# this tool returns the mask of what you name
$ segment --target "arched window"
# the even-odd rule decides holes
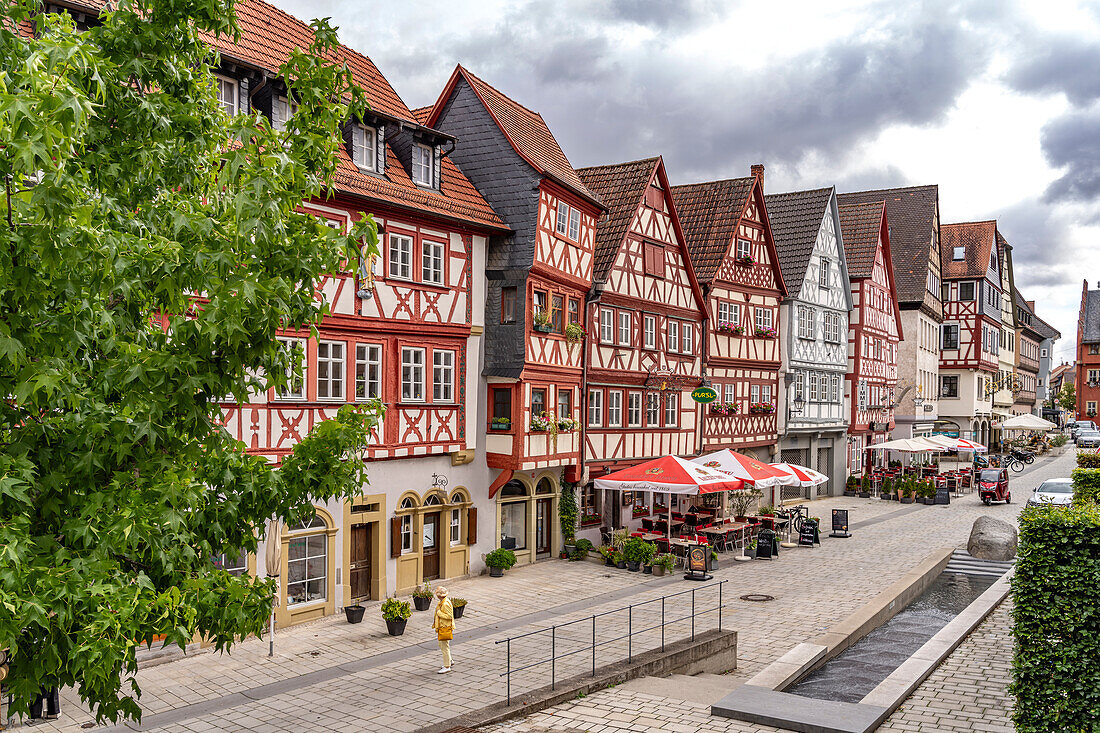
[[[536,494],[552,494],[554,490],[553,485],[549,478],[542,478],[539,482],[536,488]]]
[[[439,494],[435,494],[433,493],[427,497],[424,503],[425,506],[440,506],[443,502]]]
[[[287,532],[293,532],[311,529],[323,529],[327,527],[325,521],[315,513],[313,517],[310,520],[301,522],[287,527]]]
[[[502,498],[524,497],[527,496],[527,487],[523,482],[514,479],[507,482],[502,488],[500,494]]]
[[[323,517],[315,513],[311,519],[287,527],[287,533],[296,533],[286,540],[287,560],[287,600],[288,606],[327,600],[328,541],[327,530],[328,526]]]

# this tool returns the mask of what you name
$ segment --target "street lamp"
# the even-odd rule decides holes
[[[801,414],[805,406],[805,401],[801,392],[798,392],[789,406],[788,414]]]

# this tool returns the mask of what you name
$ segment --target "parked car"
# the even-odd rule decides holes
[[[1095,423],[1090,420],[1078,420],[1069,424],[1071,436],[1075,438],[1081,430],[1097,430]]]
[[[1027,506],[1053,505],[1058,506],[1064,506],[1072,503],[1073,493],[1072,480],[1068,478],[1047,479],[1037,488],[1027,502]]]
[[[1007,468],[985,468],[979,473],[978,486],[979,497],[987,506],[994,501],[1003,501],[1007,504],[1011,502],[1011,495],[1009,489],[1009,477]]]
[[[1076,444],[1078,448],[1100,448],[1100,431],[1092,430],[1081,430],[1078,434],[1076,440]]]

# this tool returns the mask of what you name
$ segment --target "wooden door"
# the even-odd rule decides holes
[[[371,545],[372,529],[372,524],[358,524],[351,527],[351,550],[349,570],[349,579],[351,596],[353,601],[371,599],[370,587],[371,575],[370,549]]]
[[[440,512],[424,515],[423,538],[423,580],[437,580],[440,576],[440,567],[439,554],[440,542],[439,538]]]
[[[552,519],[551,514],[551,507],[552,503],[551,499],[545,498],[536,500],[536,554],[538,555],[550,553]]]

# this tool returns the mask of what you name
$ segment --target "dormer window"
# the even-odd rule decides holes
[[[961,261],[965,259],[965,247],[957,246],[953,248],[952,261]]]
[[[573,207],[563,201],[558,201],[557,213],[556,230],[558,234],[566,236],[572,240],[577,241],[579,237],[580,213],[579,209]]]
[[[435,187],[434,174],[434,149],[428,145],[422,144],[417,144],[413,146],[412,155],[412,176],[415,183],[420,186]]]
[[[217,86],[217,99],[219,104],[228,116],[235,116],[239,109],[239,88],[236,80],[216,74],[215,79]]]
[[[274,97],[272,104],[272,111],[271,122],[273,128],[280,131],[285,130],[289,119],[297,112],[298,105],[285,97]]]
[[[357,124],[352,126],[352,160],[359,169],[376,172],[378,168],[376,151],[377,145],[377,129]]]

